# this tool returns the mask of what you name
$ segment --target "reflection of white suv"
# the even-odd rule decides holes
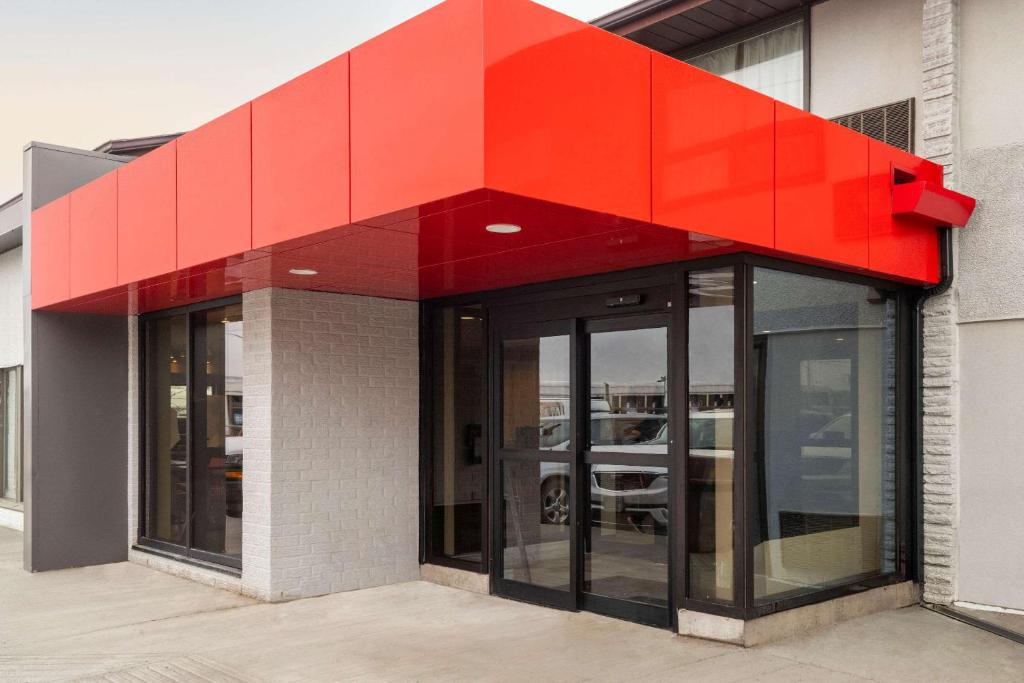
[[[668,526],[667,509],[668,483],[667,463],[664,467],[598,464],[590,467],[592,519],[595,525],[614,523],[608,519],[610,511],[612,517],[636,526],[644,525],[663,530]],[[621,414],[601,411],[591,413],[590,432],[596,443],[589,449],[594,452],[643,453],[667,455],[667,417],[662,414]],[[541,463],[541,495],[542,521],[551,524],[567,524],[569,515],[569,492],[565,488],[568,482],[569,465],[564,463]],[[541,449],[564,452],[570,447],[568,418],[542,419],[541,434]]]
[[[594,525],[608,524],[609,510],[619,519],[635,526],[650,526],[657,533],[664,533],[668,523],[668,462],[663,467],[601,464],[590,466],[591,512]],[[667,415],[592,413],[591,418],[591,434],[599,440],[590,451],[668,455]],[[692,478],[700,479],[702,470],[713,470],[715,459],[733,457],[732,439],[733,413],[731,409],[690,412],[690,458],[699,458]],[[541,495],[542,521],[551,524],[567,524],[569,515],[569,491],[565,490],[570,467],[563,463],[541,463]],[[548,446],[546,450],[567,451],[570,442],[566,440]],[[633,441],[636,432],[645,438],[656,427],[654,437]],[[708,471],[707,476],[713,478],[713,472]],[[563,428],[568,432],[568,420]]]

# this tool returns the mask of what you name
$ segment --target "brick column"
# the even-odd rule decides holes
[[[245,294],[245,510],[243,520],[243,590],[266,600],[284,600],[418,579],[418,305],[413,302],[295,290],[269,289]]]
[[[958,499],[958,461],[957,292],[955,286],[942,295],[929,300],[924,311],[924,463],[924,599],[931,603],[949,604],[956,599]],[[943,166],[946,186],[956,188],[959,156],[958,135],[959,57],[958,42],[959,0],[923,0],[923,156]]]

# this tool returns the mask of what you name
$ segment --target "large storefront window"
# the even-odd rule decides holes
[[[22,367],[0,368],[0,499],[10,503],[20,503],[22,495]]]
[[[143,326],[145,397],[144,464],[145,484],[142,541],[193,557],[237,567],[241,566],[241,531],[243,456],[243,377],[242,358],[243,326],[241,302],[229,305],[149,319]]]
[[[484,430],[486,420],[485,365],[486,334],[481,306],[463,306],[440,309],[431,321],[431,345],[434,353],[433,378],[430,389],[434,419],[430,488],[430,554],[435,558],[443,558],[479,568],[483,560],[484,494],[487,476]]]
[[[756,36],[700,55],[686,60],[689,64],[799,108],[805,108],[805,85],[804,22],[799,20]]]
[[[745,253],[517,291],[484,294],[475,305],[426,304],[424,411],[429,418],[430,438],[424,442],[426,561],[488,572],[496,594],[562,608],[588,610],[664,627],[679,608],[744,620],[910,578],[904,559],[912,513],[907,497],[906,373],[900,370],[909,288]]]
[[[754,531],[754,598],[757,603],[772,602],[895,570],[896,451],[896,296],[878,288],[759,268],[753,274],[753,408],[756,424],[754,451],[758,503],[751,512]]]

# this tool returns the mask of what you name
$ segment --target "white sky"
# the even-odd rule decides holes
[[[107,140],[188,130],[331,58],[436,4],[436,0],[51,0],[0,0],[0,203],[21,191],[22,149],[30,139],[90,149]],[[587,21],[627,4],[631,0],[540,0],[542,4]]]

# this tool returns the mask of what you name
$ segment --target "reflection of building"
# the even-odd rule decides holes
[[[0,207],[0,368],[17,367],[2,386],[30,392],[4,419],[2,523],[18,525],[27,514],[26,565],[34,570],[123,559],[217,565],[217,582],[274,601],[417,578],[421,559],[503,595],[671,626],[706,616],[742,621],[884,586],[923,583],[928,601],[1024,607],[1015,571],[1024,560],[1010,543],[1020,474],[1015,418],[990,400],[1024,391],[1014,363],[1020,305],[1003,275],[1019,270],[1009,216],[1019,212],[1020,130],[989,112],[1017,111],[984,65],[1019,59],[1007,37],[985,29],[1002,18],[1024,21],[1017,3],[830,0],[817,3],[774,2],[708,25],[698,20],[712,2],[638,3],[597,22],[631,43],[524,1],[449,2],[184,136],[113,143],[93,153],[34,143],[27,148],[25,195]],[[950,224],[966,222],[971,202],[942,184],[971,189],[989,205],[958,239],[957,289],[916,312],[915,304],[950,272],[939,255]],[[22,503],[14,480],[36,500],[65,500],[62,519]],[[506,575],[501,558],[530,544],[522,574]],[[763,90],[743,90],[670,56]],[[672,479],[679,500],[650,502]],[[800,109],[836,118],[870,136],[838,127]],[[677,551],[668,556],[665,528],[676,533]],[[512,116],[495,103],[516,101]]]

